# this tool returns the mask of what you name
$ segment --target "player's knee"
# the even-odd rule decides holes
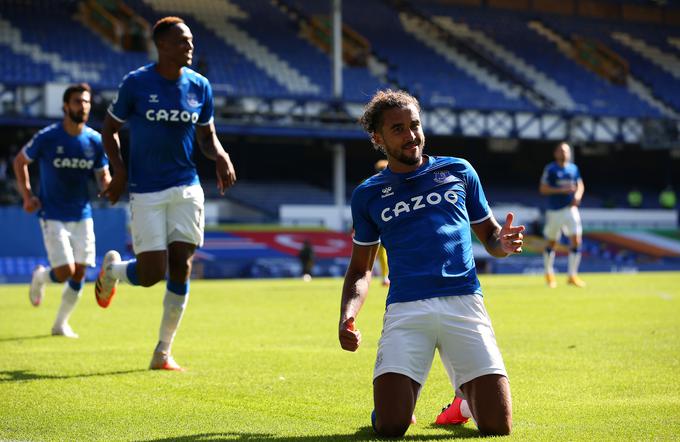
[[[58,282],[63,282],[75,275],[75,267],[71,265],[65,265],[58,267],[52,269],[54,276]]]
[[[160,281],[165,279],[166,270],[164,266],[155,266],[150,268],[146,268],[144,272],[139,274],[139,284],[144,287],[149,287],[154,285]]]
[[[511,418],[502,418],[498,419],[481,419],[477,421],[477,425],[480,432],[481,433],[486,436],[503,436],[510,435],[512,428],[512,422]]]
[[[402,437],[406,432],[410,424],[410,420],[405,422],[394,421],[390,422],[379,422],[376,426],[376,431],[380,436],[385,437]]]

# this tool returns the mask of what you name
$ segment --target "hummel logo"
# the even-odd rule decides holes
[[[391,186],[389,186],[382,189],[382,193],[381,198],[383,198],[394,195],[394,193]]]
[[[150,94],[149,103],[157,103],[159,102],[157,94]]]
[[[64,147],[62,146],[57,146],[56,151],[57,154],[64,154]]]

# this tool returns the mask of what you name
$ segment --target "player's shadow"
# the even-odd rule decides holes
[[[32,336],[16,337],[4,338],[0,338],[0,342],[22,341],[25,340],[34,340],[50,338],[54,337],[50,334],[46,334],[42,335],[36,335]]]
[[[11,382],[31,381],[36,380],[56,380],[82,378],[107,376],[128,374],[148,371],[145,369],[136,369],[132,370],[126,370],[107,372],[81,374],[69,375],[54,375],[33,373],[27,370],[12,370],[0,371],[0,383]]]
[[[379,438],[370,426],[366,426],[358,429],[355,433],[349,434],[320,435],[308,436],[277,436],[265,433],[230,432],[218,433],[206,433],[183,436],[175,436],[167,438],[143,440],[138,442],[202,442],[251,441],[294,442],[314,442],[316,441],[335,442],[387,440],[387,438]],[[401,440],[421,441],[430,440],[449,440],[453,438],[477,438],[481,437],[478,431],[464,426],[444,427],[437,426],[438,429],[446,429],[448,433],[439,435],[415,435],[411,436],[407,433]]]

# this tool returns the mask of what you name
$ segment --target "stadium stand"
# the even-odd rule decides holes
[[[584,210],[628,207],[627,194],[634,183],[643,195],[640,211],[659,209],[658,191],[668,184],[679,185],[677,144],[680,115],[680,29],[658,13],[656,23],[635,22],[630,15],[583,17],[579,0],[561,2],[406,0],[343,0],[343,38],[347,49],[344,55],[342,100],[333,99],[329,15],[332,2],[325,0],[123,0],[126,6],[150,25],[164,15],[182,15],[195,36],[194,68],[210,78],[216,96],[216,124],[236,163],[239,183],[219,202],[229,209],[211,207],[212,222],[278,222],[282,205],[333,205],[331,143],[344,144],[348,186],[343,193],[347,200],[355,184],[367,176],[376,157],[355,121],[368,97],[381,87],[405,88],[420,98],[430,153],[469,157],[481,175],[490,202],[537,211],[544,203],[535,188],[554,141],[568,138],[579,152],[577,160],[586,179]],[[152,61],[154,54],[124,50],[81,16],[82,0],[2,0],[0,10],[0,158],[14,155],[29,133],[46,122],[44,84],[89,81],[96,90],[93,126],[98,124],[122,77],[130,70]],[[286,276],[298,273],[296,254],[276,248],[290,233],[258,237],[235,231],[210,232],[198,267],[205,276]],[[613,231],[585,235],[586,269],[678,267],[677,236],[639,230],[623,234]],[[25,280],[37,258],[19,255],[20,243],[12,255],[0,257],[0,280]],[[488,264],[493,271],[540,271],[540,237],[524,261]],[[343,272],[347,250],[320,260],[321,274],[335,275]],[[513,140],[516,146],[506,153],[488,147],[493,139]],[[625,0],[593,0],[588,3],[624,11]],[[215,166],[198,157],[199,173],[209,181]],[[219,198],[211,182],[205,184],[207,198]],[[316,245],[347,240],[331,235]],[[563,13],[531,9],[540,3]],[[637,8],[655,8],[647,1],[635,0]],[[16,218],[13,222],[34,224],[32,218]],[[11,134],[29,127],[19,141]],[[671,246],[658,254],[658,245],[665,241]],[[535,234],[540,227],[540,218],[532,228]],[[522,6],[495,8],[494,4]]]

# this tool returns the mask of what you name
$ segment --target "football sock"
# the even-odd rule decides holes
[[[570,276],[575,276],[578,272],[578,268],[580,264],[581,258],[581,253],[579,248],[571,248],[568,258],[568,272]]]
[[[51,282],[59,282],[54,272],[51,268],[47,267],[48,268],[44,268],[41,272],[37,273],[37,279],[39,283],[45,284]]]
[[[78,302],[82,293],[83,281],[74,281],[73,279],[69,279],[64,285],[62,295],[62,299],[55,321],[55,326],[57,326],[66,323]]]
[[[545,272],[550,274],[554,274],[554,265],[555,253],[554,249],[550,248],[551,247],[546,247],[544,251],[543,256]]]
[[[121,281],[131,285],[139,285],[137,273],[137,261],[135,259],[127,261],[124,261],[117,263],[112,264],[111,269],[111,275],[115,278]]]
[[[159,343],[155,351],[162,351],[169,352],[176,333],[188,301],[189,293],[189,280],[185,283],[176,283],[172,281],[168,281],[165,295],[163,303],[164,309],[159,334]]]
[[[463,399],[460,406],[460,411],[462,416],[466,418],[471,418],[472,414],[470,409],[466,400]]]

